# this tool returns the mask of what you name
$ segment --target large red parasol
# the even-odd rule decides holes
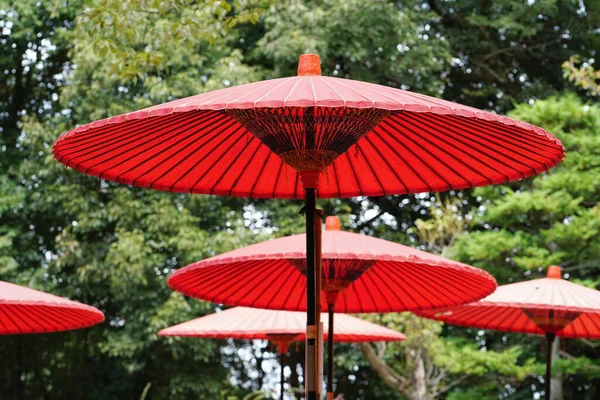
[[[555,336],[570,338],[600,339],[600,292],[562,279],[560,267],[550,265],[546,278],[533,280],[500,286],[493,294],[477,302],[453,308],[420,312],[420,315],[451,324],[510,332],[546,335],[547,343],[546,397],[550,399],[551,357],[551,349]]]
[[[3,281],[0,281],[0,334],[19,334],[44,333],[76,329],[88,327],[104,321],[104,314],[96,308],[49,294]]]
[[[279,353],[281,369],[280,386],[280,396],[283,400],[284,387],[283,358],[291,342],[305,339],[306,315],[300,312],[278,311],[240,307],[236,307],[227,310],[179,324],[159,331],[159,336],[177,336],[211,338],[223,339],[227,338],[242,339],[267,339],[276,345]],[[406,336],[400,333],[366,321],[346,315],[342,315],[335,321],[335,342],[362,342],[395,341],[405,340]],[[324,325],[328,328],[328,322],[324,320]]]
[[[329,337],[332,339],[334,311],[343,313],[388,312],[414,311],[463,304],[479,299],[493,292],[496,287],[495,279],[485,271],[405,246],[388,241],[340,230],[340,220],[336,217],[327,217],[325,231],[322,238],[322,297],[327,300],[322,309],[329,312]],[[223,304],[295,311],[306,310],[306,293],[303,289],[306,281],[306,235],[295,235],[267,241],[225,253],[190,265],[177,271],[167,280],[171,287],[189,296]],[[333,393],[333,341],[329,341],[327,393]]]
[[[307,261],[307,400],[316,400],[316,335],[320,301],[316,294],[318,268],[315,225],[317,197],[402,194],[460,189],[521,179],[544,171],[556,165],[564,156],[564,148],[556,138],[540,128],[490,113],[438,99],[388,87],[343,79],[322,76],[317,55],[304,55],[299,59],[298,76],[248,84],[186,98],[81,126],[63,135],[54,145],[53,153],[60,162],[88,174],[132,185],[169,191],[263,198],[306,198]]]

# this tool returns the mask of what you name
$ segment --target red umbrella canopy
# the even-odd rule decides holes
[[[302,55],[297,76],[257,82],[198,95],[80,126],[65,134],[54,144],[53,153],[58,161],[87,174],[131,185],[168,191],[260,198],[304,198],[303,188],[317,188],[317,197],[348,197],[444,191],[494,184],[525,178],[553,167],[564,157],[564,148],[556,138],[540,128],[502,116],[416,93],[358,81],[321,76],[318,55]]]
[[[236,307],[227,310],[182,323],[159,331],[159,336],[180,336],[210,338],[259,339],[265,339],[270,340],[279,345],[281,350],[285,351],[290,342],[304,340],[306,325],[306,314],[300,312],[280,311],[241,307]],[[336,342],[359,342],[398,341],[405,340],[407,336],[379,325],[346,315],[341,315],[336,318],[334,338]],[[325,341],[327,338],[328,323],[327,318],[323,318]],[[286,343],[284,349],[280,347],[282,342]]]
[[[510,332],[534,334],[551,334],[567,338],[600,339],[600,292],[562,279],[560,267],[550,266],[546,278],[500,286],[493,294],[480,301],[462,306],[447,309],[426,311],[419,315],[457,325]]]
[[[323,282],[324,298],[335,301],[335,311],[352,313],[373,312],[379,313],[421,310],[468,303],[492,293],[496,287],[495,279],[485,271],[389,241],[329,228],[339,226],[339,221],[328,216],[328,229],[323,232],[322,242]],[[305,271],[306,253],[306,235],[296,235],[267,241],[228,252],[190,265],[177,271],[167,280],[171,287],[187,295],[217,303],[263,308],[299,311],[306,309]],[[327,310],[325,302],[322,309]]]
[[[63,331],[88,327],[104,321],[104,316],[102,312],[93,307],[35,290],[6,282],[0,281],[0,334],[21,334]]]

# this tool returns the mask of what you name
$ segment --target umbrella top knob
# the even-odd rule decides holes
[[[331,231],[339,231],[341,226],[340,219],[336,216],[327,216],[325,222],[326,230]]]
[[[547,278],[554,279],[561,279],[562,277],[561,271],[561,267],[557,266],[549,266],[547,272]]]
[[[320,59],[318,55],[314,54],[302,54],[299,58],[297,74],[299,76],[320,76],[321,74]]]

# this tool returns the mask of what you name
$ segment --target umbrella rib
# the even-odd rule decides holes
[[[204,173],[199,176],[191,187],[189,191],[192,194],[196,185],[218,164],[221,159],[218,158],[208,167],[204,169]],[[222,156],[226,155],[231,149],[243,139],[243,134],[241,135],[236,135],[238,136],[221,155]],[[182,179],[199,165],[201,161],[199,161],[196,163],[182,175],[176,181],[171,187],[173,187]],[[225,170],[217,180],[217,181],[221,179],[231,168],[235,162],[229,164]],[[230,137],[236,133],[243,132],[245,129],[240,125],[238,129],[233,131]],[[214,185],[212,190],[211,188],[210,194],[213,194]],[[224,140],[221,144],[225,144]]]
[[[252,138],[241,151],[227,167],[216,180],[211,189],[209,193],[213,193],[216,186],[223,178],[233,167],[240,158],[242,153],[249,148],[249,145],[255,140]],[[260,148],[260,143],[257,139],[257,144],[256,148],[251,156],[246,163],[245,167],[242,169],[232,185],[229,192],[230,197],[234,189],[242,175]],[[241,139],[243,135],[240,135],[240,139]],[[200,180],[200,178],[196,183]]]
[[[413,144],[419,148],[423,152],[429,155],[431,158],[436,160],[450,171],[467,183],[468,187],[472,188],[471,182],[467,179],[460,173],[439,157],[437,157],[419,143],[412,137],[414,134],[413,130],[405,129],[408,127],[403,126],[404,129],[397,129],[396,132],[401,135],[409,142]],[[441,174],[437,173],[437,169],[433,169],[436,175],[446,183],[451,190],[454,186],[448,182]],[[416,153],[411,150],[409,150],[415,157],[420,159],[424,164],[430,164],[424,161],[421,157],[416,155]],[[444,150],[436,146],[436,150],[437,149],[448,155]]]
[[[135,142],[136,135],[141,132],[135,130],[122,136],[122,132],[118,132],[113,136],[119,136],[115,138],[110,138],[100,141],[89,146],[85,147],[85,151],[79,153],[75,150],[74,152],[66,151],[63,153],[63,157],[68,159],[68,166],[75,168],[81,164],[86,162],[91,161],[103,156],[111,150],[120,148],[121,147]],[[132,138],[131,142],[126,142],[120,145],[120,141],[124,139],[126,140]],[[92,167],[87,167],[85,172],[89,171]],[[83,158],[82,160],[75,162],[74,160]],[[149,132],[153,127],[147,127]],[[142,133],[146,132],[146,129],[142,129]],[[93,155],[86,158],[84,158],[91,154]],[[111,146],[107,150],[107,145]],[[71,157],[72,154],[76,154],[75,156]],[[174,124],[178,124],[177,120]],[[159,137],[159,134],[154,136]]]
[[[339,183],[338,174],[336,166],[336,162],[335,162],[330,166],[332,167],[335,180],[335,183],[338,194],[338,198],[342,198],[340,185]]]
[[[585,332],[585,337],[588,338],[592,335],[585,324],[581,324],[582,327]],[[572,321],[569,325],[574,323],[576,321]],[[584,313],[583,315],[585,315]],[[580,318],[579,316],[578,318]]]
[[[415,294],[424,299],[429,301],[430,306],[426,308],[430,308],[437,305],[428,298],[433,298],[437,300],[441,307],[450,306],[443,297],[438,297],[439,293],[430,290],[430,288],[426,286],[422,288],[424,290],[422,291],[415,289],[419,287],[419,274],[411,264],[411,263],[404,263],[403,276],[407,277],[403,281],[413,290]],[[430,274],[429,277],[438,280],[436,274]],[[425,307],[421,305],[421,303],[417,302],[418,306],[418,309],[424,309]],[[446,292],[452,292],[452,291],[446,289]],[[391,270],[391,265],[387,267]]]
[[[374,279],[368,274],[363,274],[359,280],[355,281],[355,285],[362,284],[364,288],[365,286],[365,290],[369,295],[372,301],[376,308],[379,308],[378,302],[374,298],[371,294],[371,290],[366,290],[370,287],[375,291],[379,292],[379,298],[383,299],[387,305],[390,310],[392,309],[391,304],[390,304],[380,288],[379,285],[375,284]],[[366,280],[371,281],[371,285],[367,285]]]
[[[485,142],[490,142],[501,148],[505,147],[498,137],[494,134],[482,135],[479,131],[476,126],[470,126],[465,124],[457,126],[452,120],[448,119],[442,122],[443,126],[451,125],[452,127],[466,131],[471,135],[476,136]],[[511,152],[516,154],[530,161],[532,161],[545,166],[546,167],[545,163],[541,162],[522,153],[520,149],[524,149],[525,143],[512,143],[513,148],[511,148]],[[531,168],[535,171],[532,167],[519,161],[508,155],[504,154],[504,156],[529,168]],[[539,148],[534,150],[527,150],[527,151],[535,154],[539,154]],[[509,138],[504,140],[510,142]]]
[[[431,130],[424,129],[420,126],[414,121],[408,120],[404,120],[415,129],[417,129],[420,133],[419,138],[426,139],[422,136],[427,136],[436,138],[442,144],[450,147],[456,150],[464,155],[467,155],[477,162],[481,162],[478,158],[471,154],[465,149],[460,148],[450,142],[449,142],[442,137],[435,135],[435,131]],[[442,146],[436,145],[435,148],[441,151],[454,160],[459,163],[464,167],[482,178],[488,182],[488,184],[493,184],[489,177],[481,173],[460,158],[455,156],[451,153],[445,150]],[[487,164],[482,163],[487,167],[494,170],[498,172],[495,168],[492,167]]]
[[[380,180],[377,173],[374,170],[369,160],[366,156],[364,152],[359,144],[361,142],[357,143],[356,142],[356,147],[365,160],[368,167],[380,187],[383,194],[385,197],[387,194],[387,192],[384,186]],[[376,148],[375,150],[380,157],[381,155],[377,149]]]
[[[186,290],[184,293],[188,294],[193,293],[197,294],[200,290],[204,290],[208,284],[209,287],[214,280],[217,280],[218,284],[222,278],[227,278],[231,275],[235,275],[237,270],[251,268],[248,264],[252,263],[254,260],[246,262],[240,262],[234,265],[228,264],[224,264],[212,266],[209,276],[196,275],[195,271],[201,268],[191,268],[182,277],[178,276],[177,282],[173,284],[178,287],[180,291]],[[221,274],[222,269],[226,273]],[[183,288],[194,288],[188,290]]]
[[[299,175],[300,175],[299,173],[295,171],[296,172],[295,177],[294,191],[293,198],[296,199],[298,198],[297,191],[299,184],[298,186]]]
[[[460,150],[463,152],[468,154],[472,158],[477,160],[480,155],[476,154],[472,154],[468,151],[471,149],[470,144],[463,141],[461,135],[457,133],[452,129],[447,129],[441,137],[435,134],[438,131],[432,130],[424,131],[430,135],[434,135],[439,140],[447,143],[442,137],[445,135],[458,142],[465,146],[465,148]],[[497,162],[502,165],[511,169],[520,174],[520,171],[507,164],[503,162],[492,154],[490,154],[486,151],[482,153],[489,158]],[[504,176],[508,182],[510,179],[508,176],[490,165],[486,163],[485,166],[495,171],[501,175],[505,175]],[[430,122],[419,121],[430,128],[434,128],[432,127]],[[458,150],[459,148],[454,145],[449,144]],[[486,150],[490,149],[482,145],[482,146]],[[406,118],[412,118],[411,116],[407,115]],[[451,132],[451,135],[447,134]]]
[[[27,322],[23,321],[16,315],[12,315],[11,308],[13,308],[9,305],[0,305],[0,311],[12,325],[18,333],[24,333],[24,332],[21,326],[21,323],[28,326],[32,331],[33,329]],[[4,322],[4,318],[0,318],[0,322],[5,326]],[[16,319],[12,318],[16,316]]]
[[[413,173],[427,188],[429,192],[434,192],[433,188],[427,183],[427,180],[422,177],[404,158],[384,137],[385,136],[381,135],[380,136],[382,140],[396,155]],[[385,132],[388,137],[392,139],[403,148],[404,151],[413,155],[402,142],[398,141],[394,136],[384,125],[388,125],[385,120],[381,123],[380,123],[376,129],[380,129]],[[437,175],[437,173],[425,164],[424,167],[428,169],[432,174]],[[414,157],[418,159],[418,157]]]
[[[224,273],[217,273],[220,271],[211,271],[212,275],[207,278],[199,277],[198,278],[200,282],[194,283],[194,287],[196,287],[196,293],[200,290],[204,290],[208,287],[212,286],[213,281],[216,281],[221,289],[221,291],[216,294],[211,295],[213,300],[219,298],[225,291],[233,289],[234,285],[244,281],[244,276],[246,272],[250,271],[263,260],[247,260],[249,261],[238,262],[237,265],[228,264],[224,264],[220,266],[219,270],[224,270]],[[223,282],[231,280],[234,283],[229,285],[224,285]]]
[[[272,269],[279,270],[276,276],[273,277],[272,274],[268,274],[269,278],[272,278],[272,281],[275,282],[286,272],[286,268],[282,268],[281,269],[281,264],[285,267],[285,262],[281,259],[280,259],[273,263]],[[269,289],[273,289],[271,285],[265,285],[261,292],[253,296],[257,300],[261,298]],[[270,302],[274,299],[272,297],[271,300],[266,302],[266,307],[269,307]],[[262,281],[264,282],[266,280],[266,279]]]
[[[273,189],[272,193],[271,198],[275,198],[276,192],[277,187],[279,186],[278,184],[281,174],[282,171],[284,167],[284,162],[278,157],[280,164],[279,163],[279,168]]]
[[[385,163],[388,168],[400,183],[405,189],[405,193],[409,193],[410,191],[407,186],[401,178],[399,174],[397,172],[391,165],[387,159],[387,158],[383,157],[383,156],[379,150],[372,141],[369,136],[369,134],[368,134],[364,136],[364,140],[366,140],[377,153],[381,156],[381,160]],[[379,135],[376,131],[372,131],[375,135],[379,136]]]
[[[520,165],[533,171],[535,171],[535,169],[519,160],[506,153],[499,152],[488,146],[486,142],[493,142],[497,147],[503,148],[502,144],[495,142],[488,137],[481,136],[473,132],[469,131],[470,136],[471,134],[470,140],[482,147],[489,150],[493,154],[499,154],[515,163]],[[448,122],[444,124],[439,124],[434,120],[431,124],[441,129],[455,133],[458,136],[462,136],[459,129],[468,129],[464,126],[460,126],[456,127]],[[525,176],[523,172],[506,163],[495,157],[489,156],[493,159],[520,174],[523,179]],[[533,160],[538,163],[540,161]]]
[[[119,135],[119,137],[113,138],[92,144],[91,146],[86,147],[86,151],[79,153],[69,161],[69,164],[73,163],[73,169],[82,164],[91,161],[103,156],[113,150],[117,149],[121,149],[125,146],[136,143],[138,141],[139,134],[143,134],[147,131],[152,131],[152,126],[143,128],[141,132],[139,130],[135,130],[125,135]],[[86,173],[96,166],[107,161],[103,160],[86,168],[84,173]],[[131,151],[131,149],[126,149],[112,156],[114,158]],[[183,126],[185,122],[176,121],[171,124],[176,125],[180,124]],[[152,139],[160,137],[160,132],[156,134],[152,135]],[[80,159],[83,158],[81,161],[74,162],[75,159]],[[173,125],[169,124],[166,126],[170,127]],[[72,153],[67,153],[67,157]],[[125,141],[122,144],[121,141]],[[84,158],[89,155],[89,157]]]
[[[204,142],[199,144],[190,154],[194,154],[217,138],[222,133],[235,126],[236,122],[233,120],[216,132]],[[198,160],[175,180],[169,187],[169,191],[173,191],[173,189],[183,178],[211,155],[212,153],[208,152]],[[185,161],[185,158],[181,158],[178,162],[173,165],[158,177],[153,180],[150,186],[151,189],[155,184],[155,183],[168,174]],[[232,137],[239,130],[234,130],[226,136],[218,145],[219,146]],[[190,193],[192,191],[195,184],[191,186]],[[208,167],[205,171],[210,171]]]
[[[156,146],[160,146],[171,139],[176,138],[187,133],[185,124],[182,125],[171,130],[168,132],[173,134],[156,143],[151,143],[151,142],[164,136],[164,131],[146,141],[140,145],[139,144],[114,155],[113,158],[116,158],[128,153],[135,152],[132,156],[126,158],[120,162],[110,165],[100,173],[100,178],[109,170],[118,167],[147,152],[156,150]],[[198,129],[165,148],[161,148],[161,153],[164,153],[174,147],[179,145],[186,140],[196,135],[201,130]],[[118,179],[122,176],[138,167],[155,158],[158,154],[154,153],[127,170],[119,174],[116,179]],[[93,168],[106,162],[106,160],[103,160],[87,168],[88,171]],[[139,147],[150,145],[148,148],[140,151]],[[157,164],[145,173],[149,172],[161,164]],[[177,133],[173,133],[177,130],[181,131]],[[98,156],[92,157],[97,158]],[[130,142],[134,143],[135,141]]]
[[[363,196],[363,191],[357,175],[352,162],[348,153],[349,152],[345,152],[344,155],[347,159],[349,165],[353,176],[357,186],[359,190],[360,195]]]
[[[391,280],[390,271],[387,270],[387,266],[384,266],[382,261],[378,261],[366,274],[372,273],[378,277],[382,284],[386,286],[391,294],[394,295],[401,305],[404,311],[411,309],[412,307],[407,306],[402,297],[398,294],[398,290],[393,290],[389,283]],[[412,296],[404,291],[407,296],[414,304],[419,304]],[[399,286],[397,281],[394,282],[396,288],[402,287]],[[380,273],[386,276],[384,277],[381,276]]]
[[[343,102],[343,107],[346,107],[346,100],[329,82],[321,77],[319,77],[319,79],[332,89],[335,93]]]
[[[117,148],[123,145],[127,145],[135,142],[140,136],[152,131],[154,126],[142,123],[136,124],[126,124],[121,127],[117,126],[115,130],[106,129],[102,130],[98,129],[94,131],[96,134],[88,139],[76,143],[66,143],[63,149],[65,155],[76,153],[78,158],[103,149],[109,145],[118,144]],[[183,118],[173,117],[168,117],[164,122],[165,129],[175,126],[184,126],[189,122]],[[161,136],[161,132],[150,133],[150,137],[156,138]],[[202,117],[195,116],[194,119],[201,119]],[[86,150],[83,152],[78,152],[79,149]],[[78,138],[75,136],[72,141]],[[67,146],[68,144],[72,144],[72,146]],[[148,137],[144,136],[145,140]]]
[[[239,297],[243,299],[244,298],[249,295],[250,291],[251,291],[259,286],[258,283],[265,283],[264,276],[270,276],[271,272],[276,267],[273,265],[268,266],[260,273],[254,274],[249,280],[245,280],[243,276],[238,276],[239,279],[238,282],[247,283],[247,289],[244,293],[240,291]],[[250,304],[248,301],[243,304]],[[233,288],[233,285],[230,285],[230,288]],[[259,282],[255,282],[258,278]]]
[[[285,300],[282,301],[282,308],[287,308],[286,305],[288,302],[291,296],[293,291],[289,290],[286,295]],[[294,288],[297,287],[298,282],[301,280],[304,275],[298,272],[297,275],[296,282],[290,287]],[[290,277],[293,276],[293,268],[291,272],[290,272]],[[296,310],[300,309],[297,305]],[[299,296],[300,299],[302,299],[302,296]],[[269,303],[270,305],[273,300],[273,299]]]
[[[132,182],[133,186],[141,178],[146,175],[147,175],[159,167],[168,162],[174,157],[180,154],[181,149],[176,150],[178,151],[172,153],[159,163],[157,163],[144,171],[141,175],[138,175]],[[180,139],[171,145],[161,151],[161,153],[165,153],[166,151],[181,145],[185,141],[193,137],[202,132],[202,127],[197,130],[195,130],[190,134]],[[157,178],[156,177],[151,184],[151,186],[183,162],[183,159],[177,162]],[[125,172],[119,175],[119,177],[155,158],[157,154],[153,154]],[[204,144],[210,143],[214,137],[208,139]],[[217,121],[222,121],[227,120],[224,118],[216,118]],[[186,132],[184,129],[180,134]],[[180,135],[178,133],[175,137]],[[174,138],[172,135],[170,139]]]
[[[73,321],[73,324],[70,325],[72,326],[64,325],[65,329],[81,328],[87,325],[87,320],[78,310],[69,308],[55,308],[54,313],[58,321]]]
[[[27,323],[23,317],[20,321],[24,323],[32,329],[30,332],[39,332],[40,328],[44,332],[50,332],[56,330],[56,325],[60,326],[60,324],[53,325],[53,321],[51,319],[50,323],[44,314],[47,313],[50,318],[54,310],[51,306],[44,305],[39,307],[36,311],[36,307],[32,308],[30,304],[23,304],[22,307],[26,312],[26,317],[29,321]],[[42,310],[40,313],[40,309]]]
[[[76,135],[62,136],[57,143],[60,143],[62,148],[69,150],[79,148],[83,145],[90,143],[94,143],[108,136],[108,141],[114,136],[120,134],[128,135],[136,131],[139,127],[139,125],[145,125],[148,120],[135,120],[127,122],[113,125],[109,124],[101,127],[91,128],[86,131],[80,132]],[[165,117],[165,121],[169,124],[178,119],[183,119],[183,116],[177,115],[172,115]]]
[[[236,123],[232,120],[228,125],[226,125],[219,130],[213,133],[212,136],[206,135],[206,141],[201,143],[188,154],[193,154],[207,145],[217,138],[217,136],[231,127]],[[161,179],[172,171],[180,165],[185,161],[185,157],[182,157],[165,171],[157,177],[153,179],[149,186],[151,188]],[[176,152],[167,157],[163,162],[154,166],[148,171],[141,175],[136,178],[136,181],[146,174],[150,171],[152,171],[160,165],[164,164],[174,157],[180,154],[182,150],[178,150],[178,152]],[[199,162],[203,161],[210,153],[203,155]],[[168,191],[172,191],[173,186],[172,184]],[[233,133],[232,131],[226,139],[228,139]]]
[[[184,136],[165,148],[161,148],[161,153],[164,153],[173,148],[179,145],[183,142],[191,138],[201,132],[202,128],[199,127],[198,129],[194,130],[188,135]],[[156,157],[156,153],[151,155],[117,176],[117,179],[149,161]],[[186,133],[185,126],[182,126],[182,131],[166,138],[162,141],[156,144],[161,145],[168,141],[178,137],[181,135]],[[156,148],[150,147],[137,153],[136,152],[136,156],[143,154]],[[104,170],[103,173],[110,169],[118,166],[125,162],[129,161],[128,158],[120,163],[114,165]],[[161,164],[157,164],[146,171],[146,173],[150,172],[156,168],[156,167]],[[148,143],[155,139],[154,138],[150,140],[145,142],[144,145],[150,144]],[[163,132],[157,137],[159,137],[165,133]],[[205,122],[204,120],[202,121],[195,121],[198,122]],[[221,121],[225,118],[220,118]],[[136,180],[140,178],[138,177]]]
[[[487,126],[495,133],[501,136],[520,143],[527,145],[531,142],[551,150],[557,150],[557,146],[551,144],[546,135],[543,135],[517,127],[503,124],[503,129],[498,129],[499,125],[490,121],[482,120],[482,125]],[[531,133],[525,138],[523,133]],[[509,130],[512,134],[508,135]],[[546,136],[546,140],[542,139]]]
[[[578,318],[581,319],[583,325],[583,316],[587,316],[591,323],[595,326],[596,330],[596,332],[600,332],[600,324],[597,317],[598,317],[598,314],[584,313]],[[591,335],[588,336],[591,337]]]
[[[267,157],[265,161],[261,166],[260,170],[256,178],[253,183],[251,188],[249,197],[252,198],[254,197],[254,192],[257,185],[263,175],[264,171],[270,160],[273,153],[270,149],[267,153]]]
[[[480,279],[484,282],[474,282],[474,280],[480,280],[476,277],[472,277],[468,279],[461,280],[454,275],[461,272],[454,270],[449,274],[447,273],[446,268],[440,267],[432,267],[430,271],[433,277],[443,286],[446,282],[450,284],[446,286],[447,291],[457,295],[456,297],[460,298],[466,288],[469,286],[471,290],[476,291],[481,288],[482,284],[488,281],[484,279]],[[412,262],[408,264],[412,266]]]

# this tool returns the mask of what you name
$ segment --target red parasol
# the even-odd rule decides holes
[[[320,197],[403,194],[467,188],[525,178],[553,167],[564,157],[564,148],[556,138],[542,129],[504,117],[431,97],[369,83],[320,76],[319,58],[315,55],[304,55],[299,59],[298,76],[248,84],[191,97],[81,126],[63,135],[54,145],[53,153],[60,162],[88,174],[132,185],[169,191],[263,198],[305,198],[307,242],[307,333],[307,400],[316,400],[315,336],[320,300],[316,295],[317,254],[315,225],[317,192]]]
[[[451,324],[510,332],[546,335],[547,343],[546,397],[550,399],[551,357],[551,346],[556,336],[570,338],[600,339],[600,292],[562,279],[560,267],[550,265],[546,278],[533,280],[500,286],[493,294],[477,302],[453,308],[420,312],[420,315]]]
[[[3,281],[0,281],[0,334],[19,334],[44,333],[76,329],[88,327],[104,321],[104,314],[96,308],[49,294]]]
[[[282,400],[284,391],[283,358],[291,342],[305,339],[306,315],[300,312],[278,311],[240,307],[236,307],[227,310],[179,324],[159,331],[159,336],[172,336],[195,337],[223,339],[227,338],[242,339],[267,339],[276,345],[279,353],[281,369],[280,385],[281,385],[280,395]],[[342,315],[335,321],[335,342],[359,342],[398,341],[405,340],[406,336],[400,333],[366,321],[346,315]],[[328,327],[328,322],[324,320],[324,326]]]
[[[349,313],[414,311],[463,304],[479,299],[493,292],[496,287],[495,279],[485,271],[392,242],[340,230],[340,220],[336,217],[326,217],[326,229],[322,238],[322,297],[327,300],[322,309],[329,312],[329,329],[333,329],[334,312]],[[295,235],[267,241],[232,251],[192,264],[173,273],[167,281],[171,287],[189,296],[223,304],[295,311],[306,310],[306,293],[303,289],[306,283],[306,235]],[[328,345],[328,377],[333,377],[333,340]],[[333,393],[332,378],[327,380],[328,393]]]
[[[334,311],[345,313],[376,313],[412,311],[453,306],[477,300],[493,292],[497,286],[494,278],[483,270],[396,243],[359,234],[338,230],[339,220],[335,217],[328,217],[322,240],[322,255],[323,269],[322,282],[323,296],[329,304],[335,304]],[[238,249],[200,261],[175,271],[168,279],[168,283],[173,289],[192,297],[222,304],[294,311],[306,311],[306,293],[304,289],[306,280],[306,237],[302,234],[270,240]],[[328,305],[323,303],[323,311],[328,310]]]

